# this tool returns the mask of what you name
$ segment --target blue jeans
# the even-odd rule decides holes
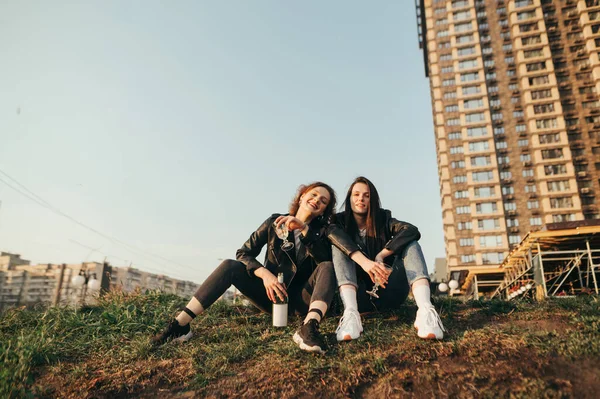
[[[424,278],[429,279],[426,264],[422,250],[417,241],[412,241],[400,255],[396,255],[392,264],[392,271],[385,289],[381,288],[377,291],[380,298],[376,299],[371,298],[365,291],[370,289],[373,284],[367,274],[352,260],[336,247],[332,245],[333,262],[338,286],[349,284],[356,287],[359,311],[366,311],[398,308],[405,300],[410,290],[410,286],[417,280]]]

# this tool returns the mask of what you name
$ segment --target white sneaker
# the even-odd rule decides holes
[[[440,318],[435,309],[432,306],[431,308],[421,309],[418,310],[414,325],[420,338],[427,339],[436,339],[440,340],[443,339],[443,334],[446,330],[444,328]]]
[[[360,334],[363,330],[361,319],[359,312],[355,310],[348,310],[344,312],[344,313],[336,330],[336,335],[337,341],[348,341],[359,338]]]

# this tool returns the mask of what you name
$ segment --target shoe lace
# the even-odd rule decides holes
[[[443,325],[440,317],[434,308],[430,308],[427,312],[427,323],[431,325],[438,325],[444,333],[446,331]]]
[[[319,323],[309,321],[307,328],[307,334],[309,339],[314,340],[320,341],[321,339],[319,331]]]
[[[349,312],[344,314],[340,320],[340,322],[336,330],[336,333],[340,331],[340,330],[344,330],[348,328],[351,324],[353,318],[357,325],[359,324],[359,319],[356,312]]]

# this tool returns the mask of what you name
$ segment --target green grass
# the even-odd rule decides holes
[[[596,296],[536,303],[528,302],[476,301],[464,303],[454,299],[437,300],[436,306],[448,331],[445,341],[433,342],[418,340],[412,326],[416,308],[411,302],[398,311],[367,315],[363,319],[365,331],[360,340],[341,344],[335,342],[336,317],[326,319],[320,327],[330,345],[327,355],[321,356],[301,352],[291,340],[297,321],[285,328],[272,328],[269,316],[245,307],[216,304],[193,322],[194,338],[185,345],[167,345],[153,350],[148,341],[185,303],[187,299],[160,293],[112,294],[101,299],[98,305],[85,308],[11,309],[0,315],[0,397],[63,397],[152,396],[159,392],[193,391],[197,395],[262,397],[331,396],[376,396],[585,397],[585,392],[594,392],[600,379],[597,363],[600,358],[600,304]],[[597,365],[590,373],[588,365]]]

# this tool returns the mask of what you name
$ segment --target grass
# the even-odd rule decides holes
[[[291,340],[297,320],[285,328],[272,328],[268,315],[256,313],[252,308],[217,303],[192,323],[196,336],[187,344],[150,348],[149,339],[187,302],[184,298],[155,292],[143,294],[111,294],[101,298],[96,306],[84,308],[12,309],[0,314],[0,397],[159,397],[228,396],[270,397],[387,397],[593,397],[600,387],[600,301],[592,296],[538,303],[523,302],[437,300],[436,306],[448,331],[446,339],[438,342],[424,341],[417,338],[412,326],[416,308],[411,302],[398,311],[367,315],[362,319],[366,331],[359,340],[341,344],[335,342],[336,317],[326,319],[321,328],[330,345],[327,355],[321,356],[301,352]]]

